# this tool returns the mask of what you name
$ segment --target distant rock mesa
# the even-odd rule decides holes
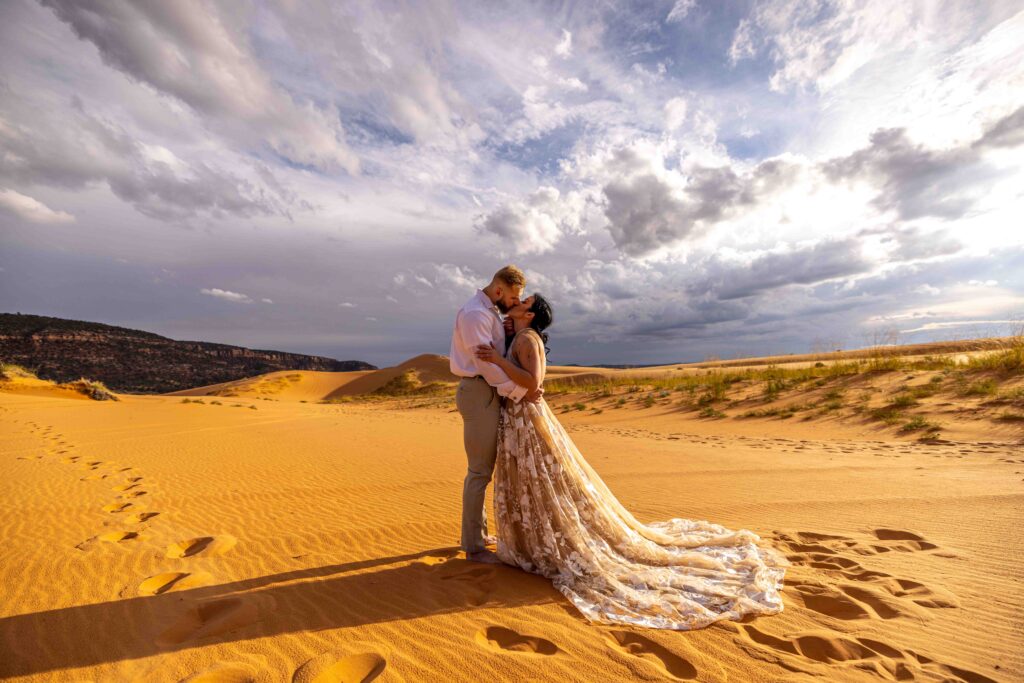
[[[65,382],[85,377],[101,381],[116,392],[161,393],[229,381],[280,370],[350,371],[378,369],[371,364],[353,360],[341,361],[329,358],[195,341],[177,341],[152,333],[96,323],[33,315],[0,313],[0,360],[20,365],[35,371],[39,378]]]

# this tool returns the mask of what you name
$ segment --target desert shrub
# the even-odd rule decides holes
[[[866,363],[866,371],[874,373],[881,373],[899,370],[905,368],[905,361],[895,355],[879,353],[871,356]]]
[[[862,372],[862,366],[860,362],[856,361],[851,361],[847,362],[837,362],[827,366],[825,373],[828,378],[835,378],[845,376],[856,375]]]
[[[415,371],[411,370],[406,371],[390,380],[384,385],[371,393],[377,396],[386,396],[390,397],[399,396],[425,395],[445,393],[450,387],[443,382],[433,382],[426,384],[420,382]]]
[[[968,361],[967,366],[969,370],[995,371],[1003,373],[1018,373],[1024,371],[1024,334],[1018,334],[1011,338],[1004,348],[992,353],[987,353],[979,356],[971,357]]]
[[[586,409],[587,408],[586,404],[582,403],[577,403],[573,405],[574,409],[578,411],[582,411]]]
[[[933,434],[937,433],[942,429],[939,425],[928,420],[921,416],[914,416],[900,427],[899,432],[906,433],[916,431],[922,431]]]
[[[654,396],[649,394],[643,400],[643,404],[645,408],[649,408],[655,406],[655,400]]]
[[[704,384],[706,389],[706,395],[710,397],[712,401],[720,400],[724,398],[730,385],[739,379],[739,376],[727,375],[716,372],[706,376]]]
[[[992,379],[986,379],[968,384],[964,383],[960,383],[957,389],[957,393],[962,396],[989,396],[993,395],[997,392],[998,386],[996,381]]]
[[[784,376],[784,372],[775,366],[769,366],[764,372],[764,380],[765,384],[763,393],[765,401],[771,401],[776,399],[781,391],[785,389],[786,383]]]
[[[84,378],[80,379],[59,385],[59,386],[73,390],[86,396],[93,400],[102,401],[119,401],[118,397],[106,387],[104,383]]]
[[[999,397],[1004,400],[1011,403],[1024,402],[1024,386],[1020,386],[1004,391],[999,394]]]
[[[903,412],[894,406],[885,406],[873,409],[868,414],[872,419],[881,421],[888,425],[896,424],[902,418]]]
[[[726,417],[725,413],[718,410],[709,405],[701,409],[698,415],[703,418],[722,418]]]
[[[905,392],[901,392],[893,397],[889,402],[889,406],[896,408],[904,408],[913,406],[918,404],[917,399],[909,393]]]
[[[9,381],[18,378],[25,378],[38,379],[36,373],[20,365],[9,363],[0,362],[0,381]]]
[[[928,384],[911,387],[906,390],[908,395],[916,399],[926,398],[935,395],[939,390],[938,384],[930,382]]]
[[[947,356],[935,356],[927,355],[922,359],[911,361],[908,366],[918,370],[941,370],[955,367],[955,361],[953,357]]]

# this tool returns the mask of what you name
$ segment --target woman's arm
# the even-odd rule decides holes
[[[540,374],[537,370],[535,343],[527,343],[520,346],[517,350],[520,354],[520,359],[524,367],[529,368],[529,370],[521,368],[499,354],[493,346],[476,346],[476,354],[479,359],[495,364],[499,367],[517,384],[526,388],[531,392],[538,388]]]

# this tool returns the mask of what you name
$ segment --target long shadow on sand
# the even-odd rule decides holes
[[[546,580],[505,566],[483,565],[456,558],[457,548],[443,548],[416,553],[298,570],[228,583],[0,618],[0,677],[22,676],[133,659],[200,646],[300,632],[335,629],[472,610],[482,606],[516,607],[566,601]]]

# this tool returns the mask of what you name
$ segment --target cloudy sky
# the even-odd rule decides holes
[[[265,1],[5,0],[0,6],[0,309],[111,323],[166,335],[392,364],[422,352],[446,353],[454,312],[501,264],[516,262],[553,304],[552,363],[649,363],[863,345],[895,329],[906,342],[1005,332],[1024,317],[1024,18],[1019,1],[679,1],[554,3]]]

